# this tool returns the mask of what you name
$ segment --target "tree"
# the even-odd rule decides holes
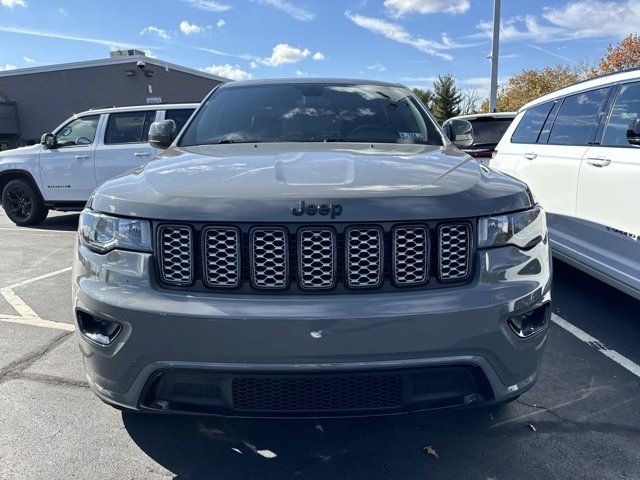
[[[418,88],[413,88],[412,91],[416,97],[420,100],[427,109],[431,110],[433,101],[433,92],[430,90],[425,90]]]
[[[433,104],[432,113],[440,124],[452,117],[460,115],[460,106],[463,96],[456,86],[454,77],[450,74],[439,76],[434,83]]]
[[[462,115],[466,115],[478,113],[478,104],[480,100],[480,96],[477,90],[469,88],[463,92],[462,97],[462,101],[460,105],[461,113]]]
[[[525,104],[541,96],[574,83],[582,79],[580,72],[566,65],[557,65],[554,67],[547,67],[540,69],[526,69],[520,74],[509,79],[506,84],[501,87],[499,91],[496,106],[498,111],[516,111]],[[488,112],[488,100],[484,100],[481,111]]]
[[[591,69],[590,76],[594,76],[612,73],[622,70],[633,68],[640,67],[640,35],[636,34],[631,34],[614,46],[609,44],[607,48],[607,54],[601,59],[597,68]]]

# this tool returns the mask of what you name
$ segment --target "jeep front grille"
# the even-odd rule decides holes
[[[159,231],[159,248],[161,261],[160,272],[163,281],[168,284],[181,286],[190,285],[193,280],[193,256],[192,231],[189,226],[163,225]]]
[[[252,274],[251,279],[255,288],[284,288],[288,286],[289,277],[288,274],[288,234],[286,230],[278,227],[271,227],[269,228],[254,228],[251,232],[251,243],[250,241]]]
[[[429,257],[428,238],[428,232],[426,226],[403,226],[394,228],[393,233],[393,255],[392,257],[394,265],[393,271],[394,281],[396,285],[417,285],[425,283],[428,279],[428,261]]]
[[[203,232],[203,250],[204,272],[204,280],[207,285],[213,287],[237,287],[240,283],[241,270],[240,269],[240,234],[239,230],[233,227],[206,227]]]
[[[469,254],[470,248],[470,227],[466,224],[451,224],[439,226],[439,255],[440,259],[439,274],[441,280],[446,281],[453,281],[467,278],[469,274],[469,268],[470,258]]]
[[[309,227],[301,230],[299,236],[299,243],[298,247],[299,251],[299,276],[301,287],[312,289],[332,288],[335,284],[336,256],[336,237],[335,233],[332,229],[325,227]]]
[[[242,224],[238,225],[160,225],[157,230],[157,252],[160,283],[173,287],[192,287],[198,290],[239,288],[245,290],[295,290],[308,292],[335,289],[367,290],[417,287],[434,288],[468,281],[472,275],[473,231],[471,222],[436,223],[365,225],[308,225],[258,226]]]

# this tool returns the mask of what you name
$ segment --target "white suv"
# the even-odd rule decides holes
[[[198,104],[171,104],[99,109],[91,110],[77,114],[65,121],[51,133],[43,134],[41,144],[0,152],[0,184],[1,202],[8,217],[18,225],[34,225],[42,222],[47,216],[49,209],[68,211],[81,210],[95,188],[107,180],[147,162],[159,152],[147,144],[149,127],[153,122],[167,119],[175,121],[177,132],[182,128]]]
[[[524,106],[498,145],[490,166],[527,182],[541,206],[547,211],[551,244],[555,256],[640,299],[640,69],[600,77],[579,83],[544,96]]]

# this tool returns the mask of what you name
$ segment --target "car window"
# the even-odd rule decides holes
[[[512,143],[536,143],[543,125],[545,122],[553,105],[553,102],[548,102],[528,109],[518,124],[511,138]]]
[[[630,145],[628,134],[629,131],[637,131],[640,120],[640,82],[636,82],[622,85],[611,112],[604,134],[601,144],[608,146],[625,146],[629,147],[638,145]]]
[[[192,114],[195,109],[170,109],[165,111],[165,120],[173,120],[175,123],[177,128],[177,132],[180,132]]]
[[[288,83],[272,85],[251,85],[222,87],[210,96],[186,130],[181,140],[180,145],[192,145],[226,143],[307,142],[364,142],[421,144],[442,145],[442,138],[436,126],[407,89],[400,87],[374,84]]]
[[[569,145],[587,145],[596,129],[598,121],[598,114],[607,97],[609,87],[599,89],[581,93],[566,97],[563,102],[558,112],[550,134],[548,143],[552,144]]]
[[[151,124],[155,119],[155,111],[142,111],[140,112],[127,112],[110,114],[105,134],[104,144],[116,144],[137,143],[146,142],[148,139],[148,132]]]
[[[473,145],[497,145],[513,120],[512,118],[501,118],[481,117],[470,121],[473,128]]]
[[[95,137],[98,123],[100,115],[92,115],[75,119],[69,122],[56,133],[55,138],[55,142],[58,147],[79,146],[85,146],[93,144]]]
[[[554,101],[550,113],[549,113],[538,138],[537,143],[543,144],[548,142],[549,137],[551,130],[553,124],[559,107],[562,102],[560,101]]]

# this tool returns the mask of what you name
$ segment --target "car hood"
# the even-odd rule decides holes
[[[516,210],[530,206],[532,201],[526,186],[519,181],[481,166],[470,157],[453,148],[412,145],[314,144],[236,144],[171,149],[145,166],[107,182],[96,191],[92,199],[92,207],[101,212],[166,220],[260,222],[300,220],[291,215],[291,209],[301,201],[314,204],[340,204],[343,212],[340,221],[389,221],[469,217]],[[326,216],[305,216],[302,221],[315,222],[328,221]]]
[[[4,151],[0,151],[0,161],[5,159],[14,157],[18,156],[29,155],[39,152],[41,148],[41,144],[37,144],[18,148]]]

